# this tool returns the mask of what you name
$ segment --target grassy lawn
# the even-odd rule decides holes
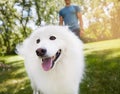
[[[84,78],[80,86],[80,90],[81,94],[120,94],[120,54],[120,39],[115,40],[106,41],[91,43],[85,44],[84,51],[85,55],[85,59],[86,67]],[[32,94],[32,91],[29,80],[28,80],[26,72],[24,67],[23,60],[21,57],[14,55],[15,56],[10,56],[0,57],[0,94]]]
[[[120,39],[118,40],[104,41],[100,42],[85,44],[85,53],[86,67],[85,76],[81,85],[81,94],[120,94]]]
[[[23,62],[23,59],[21,57],[14,55],[15,56],[10,56],[0,57],[0,62],[1,60],[4,64],[4,67],[3,64],[1,68],[0,66],[0,94],[33,94],[31,93],[32,91],[30,85],[30,83],[27,77],[27,74],[26,74]]]

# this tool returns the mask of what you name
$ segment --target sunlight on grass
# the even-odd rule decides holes
[[[28,83],[28,78],[26,77],[22,78],[16,79],[8,79],[7,81],[3,81],[0,85],[0,92],[7,92],[11,92],[11,89],[13,93],[10,94],[15,94],[16,91],[17,93],[17,91],[25,89],[25,85],[24,87],[26,80]],[[1,94],[2,93],[0,93],[0,94]],[[3,94],[4,94],[5,93],[3,93]],[[8,93],[6,93],[6,94],[7,94]]]
[[[17,75],[24,73],[25,72],[25,68],[24,67],[11,73],[11,75],[14,75],[12,76]]]
[[[120,56],[120,51],[116,52],[115,52],[109,55],[108,54],[106,59],[109,59],[115,57],[113,58]]]
[[[22,78],[16,79],[10,79],[6,81],[4,81],[0,84],[3,84],[5,86],[9,86],[15,84],[19,84],[24,82],[29,79],[26,77]]]
[[[26,74],[24,65],[23,58],[19,56],[15,55],[11,56],[5,56],[0,58],[0,60],[4,60],[4,64],[12,66],[10,68],[10,70],[0,70],[0,94],[32,94],[29,92],[32,92],[30,85],[30,84],[27,74]]]
[[[12,62],[16,61],[23,60],[23,58],[19,56],[15,55],[17,56],[7,57],[5,58],[7,58],[6,62]]]
[[[120,39],[116,39],[118,40],[112,40],[106,41],[96,42],[85,44],[84,48],[85,50],[85,54],[91,53],[93,51],[97,51],[109,49],[115,49],[120,48]]]
[[[0,60],[5,60],[6,63],[10,63],[15,61],[19,61],[24,60],[21,56],[15,55],[11,55],[13,56],[1,56]]]

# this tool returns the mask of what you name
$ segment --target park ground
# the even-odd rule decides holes
[[[80,94],[120,94],[120,39],[116,39],[114,40],[102,41],[98,42],[90,43],[85,44],[84,47],[85,61],[86,67],[83,81],[82,82],[80,85]],[[0,94],[32,94],[32,91],[29,80],[25,71],[23,60],[23,58],[17,55],[11,55],[7,56],[0,56]]]

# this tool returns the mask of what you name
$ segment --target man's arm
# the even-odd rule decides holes
[[[84,30],[83,25],[82,13],[80,12],[78,12],[77,15],[78,19],[80,23],[80,30]]]
[[[80,37],[83,32],[84,32],[83,23],[82,14],[83,13],[79,12],[77,14],[78,19],[80,23],[80,34],[81,32]]]
[[[63,17],[61,15],[59,18],[59,25],[63,25]]]

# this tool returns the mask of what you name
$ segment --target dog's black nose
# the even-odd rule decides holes
[[[44,56],[46,54],[47,50],[42,48],[38,48],[36,51],[36,54],[39,56]]]

